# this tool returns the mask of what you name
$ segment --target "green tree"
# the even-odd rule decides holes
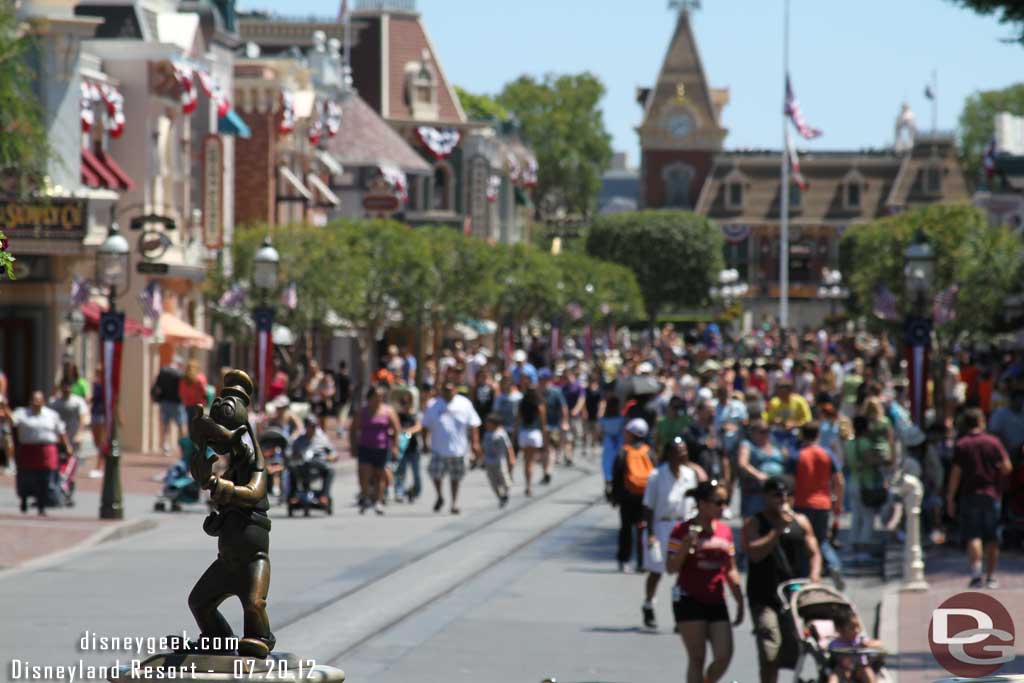
[[[959,152],[960,160],[968,181],[973,184],[978,178],[982,168],[982,162],[985,150],[994,133],[994,115],[1004,112],[1024,117],[1024,83],[1019,83],[1000,90],[977,92],[966,99],[959,121]]]
[[[999,18],[999,22],[1003,24],[1012,24],[1016,33],[1013,39],[1016,42],[1024,43],[1024,3],[1019,0],[950,0],[955,4],[984,15],[997,14]]]
[[[686,211],[647,211],[598,216],[587,234],[586,251],[592,256],[624,265],[633,271],[641,293],[650,325],[654,327],[659,313],[673,306],[694,307],[707,303],[709,289],[714,285],[723,266],[723,243],[720,229],[708,219]]]
[[[34,89],[36,77],[29,65],[33,43],[32,38],[24,32],[15,15],[15,3],[0,3],[0,175],[6,193],[24,194],[39,186],[45,173],[50,150],[40,105]],[[8,249],[5,235],[0,230],[0,271],[12,280],[14,257]]]
[[[499,122],[506,121],[509,117],[509,112],[491,96],[474,94],[456,85],[455,90],[460,103],[468,118],[475,121],[495,121]]]
[[[600,177],[611,160],[611,138],[605,127],[599,103],[606,90],[599,79],[588,72],[572,75],[546,75],[542,81],[526,75],[506,85],[496,100],[520,122],[523,139],[535,152],[538,162],[537,204],[541,212],[550,211],[563,206],[567,212],[588,215],[594,208],[601,182]]]
[[[989,333],[1000,329],[1004,299],[1014,288],[1021,273],[1020,257],[1022,241],[1008,229],[990,227],[983,212],[969,205],[935,205],[851,227],[844,234],[841,245],[842,269],[850,285],[856,310],[866,313],[871,310],[875,288],[880,285],[887,287],[896,295],[900,310],[907,310],[904,281],[904,250],[912,242],[917,229],[922,229],[936,255],[935,278],[932,291],[941,291],[956,283],[959,289],[956,304],[956,319],[939,332],[945,337]]]

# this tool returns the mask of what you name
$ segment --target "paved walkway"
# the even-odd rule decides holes
[[[883,614],[897,619],[898,627],[886,629],[898,637],[898,643],[886,643],[890,651],[899,653],[889,659],[889,668],[898,675],[899,683],[929,683],[952,675],[938,665],[929,648],[928,634],[932,611],[952,595],[968,591],[969,576],[965,554],[954,546],[930,549],[926,561],[926,571],[930,589],[926,592],[891,592],[884,599]],[[985,590],[1003,603],[1014,617],[1017,629],[1018,652],[1022,651],[1019,644],[1024,636],[1024,585],[1024,555],[1018,552],[1001,556],[997,575],[1001,588],[990,591]],[[1024,656],[999,673],[1024,673]]]

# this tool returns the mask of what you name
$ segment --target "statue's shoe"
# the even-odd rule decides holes
[[[270,646],[262,640],[255,638],[243,638],[239,640],[237,649],[239,655],[263,659],[267,657],[270,651]]]

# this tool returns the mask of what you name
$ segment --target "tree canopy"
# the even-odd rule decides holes
[[[983,156],[994,131],[994,118],[997,113],[1004,112],[1024,117],[1024,83],[1018,83],[999,90],[977,92],[966,99],[959,121],[960,135],[960,159],[969,183],[974,183],[981,172]]]
[[[460,103],[468,118],[475,121],[496,121],[500,122],[508,120],[509,112],[491,96],[487,95],[474,94],[456,85],[455,90]]]
[[[1019,0],[950,0],[955,4],[972,10],[983,15],[997,14],[1000,23],[1014,25],[1015,34],[1013,40],[1024,44],[1024,3]]]
[[[841,244],[842,270],[849,283],[855,308],[862,313],[871,312],[875,287],[883,284],[896,296],[900,310],[906,310],[904,278],[904,250],[913,240],[916,229],[922,230],[936,256],[935,276],[932,291],[937,292],[957,284],[956,319],[948,323],[947,333],[986,333],[999,330],[1005,297],[1012,292],[1021,273],[1021,239],[1007,228],[989,226],[984,212],[967,205],[934,205],[867,223],[851,226],[843,236]]]
[[[612,155],[611,138],[605,127],[599,103],[606,90],[600,80],[588,71],[580,74],[566,75],[547,74],[541,81],[529,76],[522,76],[504,87],[497,100],[520,124],[523,138],[535,152],[538,162],[537,204],[542,212],[550,212],[560,207],[571,213],[587,215],[594,209],[601,182],[601,175],[609,163]]]
[[[659,313],[673,306],[695,307],[707,303],[710,289],[716,282],[724,263],[722,237],[719,228],[707,219],[687,211],[648,211],[599,216],[589,230],[586,243],[587,253],[594,257],[623,264],[635,274],[646,308],[647,316],[652,325]]]

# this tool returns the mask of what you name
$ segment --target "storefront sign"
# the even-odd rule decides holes
[[[81,240],[85,238],[87,217],[85,200],[73,199],[5,200],[0,198],[0,227],[8,238]]]
[[[169,270],[169,266],[167,263],[142,261],[137,263],[137,272],[141,274],[150,274],[154,275],[163,274],[167,274]]]
[[[156,260],[163,256],[171,245],[171,241],[164,233],[154,230],[147,230],[142,233],[138,242],[138,249],[143,258],[150,260]]]
[[[203,214],[202,221],[204,246],[211,249],[220,249],[223,245],[223,142],[217,134],[210,134],[203,141]]]

